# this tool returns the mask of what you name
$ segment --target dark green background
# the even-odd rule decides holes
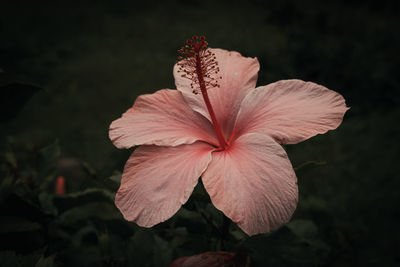
[[[3,71],[2,76],[44,88],[33,96],[13,118],[1,122],[2,187],[1,208],[2,221],[0,264],[46,264],[57,266],[156,266],[168,264],[173,258],[218,249],[217,235],[199,215],[181,215],[150,230],[143,230],[123,220],[112,204],[112,195],[117,190],[118,176],[130,152],[116,149],[108,139],[108,125],[131,106],[138,95],[166,88],[174,88],[172,69],[177,57],[176,51],[194,34],[205,34],[211,47],[238,51],[246,56],[257,57],[261,64],[258,86],[282,79],[296,78],[316,82],[342,94],[351,108],[338,129],[300,144],[285,147],[294,167],[309,161],[318,162],[298,170],[300,201],[292,223],[271,234],[245,239],[234,225],[230,230],[238,235],[228,240],[227,250],[248,249],[254,266],[396,266],[399,262],[399,181],[400,79],[400,34],[399,5],[397,1],[212,1],[155,1],[106,1],[6,1],[0,7],[0,67]],[[66,175],[68,196],[58,197],[51,194],[56,175]],[[212,216],[218,223],[222,216],[209,205],[201,204]],[[1,91],[2,103],[9,103],[12,99],[9,93]],[[35,207],[38,213],[30,216],[28,211]],[[11,187],[6,184],[7,177],[12,177]],[[195,210],[189,202],[185,211]],[[23,225],[16,230],[10,226]],[[203,193],[200,186],[195,192]],[[48,184],[43,186],[44,176]]]

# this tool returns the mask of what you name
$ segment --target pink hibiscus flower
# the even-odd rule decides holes
[[[139,96],[132,107],[110,125],[109,137],[117,148],[127,148],[140,145],[132,154],[125,166],[115,202],[126,220],[132,221],[143,227],[150,227],[172,217],[188,199],[197,183],[200,176],[213,204],[249,235],[269,232],[290,219],[298,202],[297,178],[286,153],[280,144],[294,144],[336,128],[340,125],[347,109],[344,98],[339,94],[315,83],[298,80],[284,80],[255,88],[259,69],[258,59],[244,57],[237,52],[209,48],[204,38],[193,37],[180,51],[182,56],[173,69],[177,90],[164,89],[151,94]]]

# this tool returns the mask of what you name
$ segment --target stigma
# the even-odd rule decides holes
[[[190,85],[193,93],[196,94],[203,93],[210,88],[220,87],[218,80],[222,78],[217,76],[220,70],[216,58],[215,54],[208,49],[208,42],[206,41],[204,36],[193,36],[193,38],[186,41],[186,45],[177,51],[180,55],[178,58],[179,62],[177,63],[178,67],[178,73],[180,73],[181,77],[189,79],[191,81]]]
[[[181,60],[177,63],[178,67],[178,73],[181,73],[181,77],[189,79],[191,81],[190,85],[193,93],[197,94],[201,93],[206,107],[208,111],[217,137],[219,142],[219,151],[224,150],[228,145],[224,137],[220,126],[214,111],[209,97],[207,91],[210,88],[221,87],[218,83],[218,74],[220,70],[216,58],[215,54],[208,49],[208,44],[205,40],[204,36],[199,37],[195,36],[191,39],[186,41],[186,45],[179,50],[178,51],[180,55],[178,59]],[[220,76],[219,79],[223,79]]]

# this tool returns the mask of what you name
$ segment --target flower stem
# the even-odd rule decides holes
[[[223,135],[222,132],[221,128],[217,120],[213,109],[208,95],[204,80],[200,56],[199,54],[196,54],[196,71],[199,82],[201,92],[212,121],[213,126],[220,144],[220,148],[224,151],[227,146],[227,144]]]

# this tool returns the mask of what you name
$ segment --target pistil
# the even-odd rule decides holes
[[[208,50],[208,44],[205,40],[204,36],[199,37],[195,36],[191,40],[187,40],[187,45],[178,51],[182,55],[178,58],[181,60],[178,64],[179,68],[178,72],[184,72],[181,76],[192,81],[190,84],[194,94],[202,94],[205,103],[211,119],[213,127],[217,136],[219,143],[219,149],[223,150],[227,147],[227,143],[222,133],[222,130],[219,124],[209,98],[207,89],[211,87],[219,87],[217,79],[216,75],[219,71],[218,62],[217,62],[214,54]]]
[[[196,58],[196,70],[200,88],[201,92],[202,95],[208,111],[212,121],[213,126],[220,144],[220,148],[224,151],[227,145],[227,144],[223,135],[222,132],[221,128],[218,122],[211,104],[205,84],[203,74],[201,70],[202,69],[200,57],[197,53]]]

